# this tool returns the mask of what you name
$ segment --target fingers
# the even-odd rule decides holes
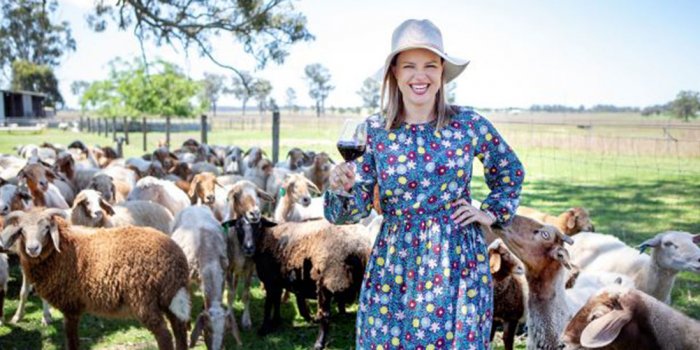
[[[489,226],[492,220],[488,216],[488,215],[479,209],[473,206],[464,199],[460,199],[452,203],[456,208],[451,216],[451,218],[454,222],[462,227],[466,226],[473,223],[477,222],[481,224]]]
[[[342,189],[348,190],[354,185],[355,179],[355,175],[354,170],[352,164],[347,163],[343,163],[338,165],[332,170],[330,178],[330,183],[331,189],[337,190]]]

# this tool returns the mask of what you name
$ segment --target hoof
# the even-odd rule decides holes
[[[241,327],[246,330],[250,330],[252,327],[252,323],[249,317],[247,318],[243,317],[241,320]]]
[[[322,342],[318,341],[314,344],[314,350],[321,350],[325,348],[324,344]]]

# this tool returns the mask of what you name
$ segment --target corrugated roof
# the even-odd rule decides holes
[[[28,95],[43,97],[45,97],[48,95],[47,94],[29,91],[19,90],[10,90],[0,89],[0,92],[7,93],[17,94]]]

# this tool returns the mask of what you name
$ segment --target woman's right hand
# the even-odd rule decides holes
[[[352,162],[344,162],[337,165],[331,170],[329,182],[330,189],[334,191],[345,190],[346,192],[350,190],[353,186],[355,182],[355,178],[354,165]]]

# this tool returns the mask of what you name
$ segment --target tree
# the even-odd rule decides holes
[[[287,102],[287,106],[290,111],[291,111],[296,109],[296,98],[297,100],[296,92],[293,88],[289,87],[286,91]]]
[[[363,106],[369,110],[369,113],[373,113],[379,108],[380,98],[380,85],[378,81],[370,77],[365,79],[361,88],[357,93],[362,98],[363,102]]]
[[[90,83],[86,81],[78,80],[72,82],[70,86],[71,92],[74,96],[79,97],[81,97],[90,85]]]
[[[205,97],[208,101],[211,107],[210,108],[214,116],[216,116],[217,102],[221,94],[225,88],[224,83],[225,77],[222,75],[211,73],[204,73],[203,88],[203,92]]]
[[[0,68],[6,73],[12,66],[13,61],[18,60],[25,61],[40,66],[57,67],[60,57],[67,51],[75,51],[76,45],[75,41],[72,37],[68,22],[64,21],[59,24],[53,23],[50,19],[50,14],[56,11],[58,5],[56,0],[18,0],[14,1],[2,1],[0,7]]]
[[[39,65],[23,60],[15,60],[12,64],[12,73],[11,88],[14,90],[23,90],[44,93],[48,96],[45,102],[45,106],[55,107],[58,105],[63,106],[64,102],[63,98],[58,88],[58,81],[55,76],[53,71],[49,66],[43,65]]]
[[[258,103],[258,108],[260,115],[267,109],[268,105],[268,98],[273,88],[271,82],[267,80],[261,78],[256,81],[253,86],[254,97]]]
[[[680,91],[675,99],[672,103],[672,109],[675,116],[687,122],[692,118],[696,118],[698,115],[698,111],[700,111],[700,93],[695,91]]]
[[[253,56],[256,60],[259,68],[263,68],[269,60],[282,64],[288,54],[287,50],[289,46],[299,41],[308,41],[314,38],[306,29],[306,18],[294,9],[293,0],[213,0],[203,1],[181,0],[158,1],[146,0],[94,0],[93,12],[88,16],[88,23],[96,31],[103,31],[110,21],[115,21],[121,30],[133,30],[140,42],[151,40],[157,45],[166,44],[173,46],[178,43],[187,50],[191,47],[195,47],[199,54],[206,57],[219,66],[233,70],[239,76],[241,72],[232,66],[219,61],[214,55],[210,38],[229,34],[234,42],[241,43],[245,52]]]
[[[151,74],[147,74],[145,64],[139,59],[130,64],[118,59],[110,63],[110,74],[108,79],[93,82],[83,94],[81,100],[81,108],[94,110],[99,114],[106,117],[124,116],[133,117],[144,115],[190,117],[198,114],[206,108],[206,104],[201,102],[197,104],[193,102],[201,92],[203,85],[187,77],[173,64],[159,60],[150,65],[148,69]]]
[[[306,66],[305,69],[306,78],[309,84],[309,94],[312,99],[315,100],[315,106],[317,117],[320,117],[321,113],[325,107],[325,101],[329,94],[335,87],[329,84],[331,76],[327,69],[317,62],[316,64],[311,64]]]
[[[445,88],[446,92],[447,102],[449,104],[454,104],[456,100],[456,95],[455,91],[457,87],[457,83],[455,82],[451,82],[447,84]]]
[[[246,107],[248,100],[254,96],[254,90],[255,78],[246,71],[241,71],[239,75],[232,78],[232,88],[228,89],[225,89],[225,93],[233,94],[236,98],[242,102],[242,115],[245,115]]]

